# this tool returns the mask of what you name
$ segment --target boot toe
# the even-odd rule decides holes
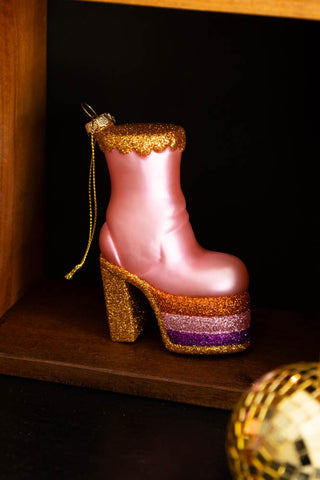
[[[248,289],[249,281],[249,277],[247,269],[244,263],[237,257],[229,254],[217,253],[213,252],[212,265],[212,269],[210,287],[212,297],[213,296],[228,296],[240,293],[245,291]]]

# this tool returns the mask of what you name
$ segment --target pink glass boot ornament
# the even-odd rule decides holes
[[[163,341],[168,350],[179,353],[194,354],[222,354],[242,351],[249,346],[250,304],[248,289],[249,279],[247,269],[241,260],[232,255],[205,250],[197,242],[190,224],[185,201],[180,185],[180,168],[181,154],[185,147],[185,130],[180,126],[156,123],[115,125],[113,117],[108,114],[101,114],[87,124],[86,129],[98,143],[106,158],[111,180],[111,196],[106,215],[106,220],[100,232],[101,268],[110,334],[113,341],[134,342],[144,327],[144,316],[141,297],[147,297],[157,319]]]

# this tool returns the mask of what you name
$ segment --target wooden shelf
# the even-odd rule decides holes
[[[77,0],[80,1],[87,1],[103,3],[111,3],[142,6],[161,7],[182,9],[208,11],[231,13],[283,17],[320,20],[320,4],[318,0],[226,0]]]
[[[156,327],[150,327],[137,343],[128,345],[112,343],[108,337],[101,289],[92,289],[74,284],[45,282],[42,286],[26,295],[8,311],[7,310],[43,273],[44,227],[44,199],[46,84],[46,44],[47,0],[8,0],[0,5],[1,44],[0,51],[3,86],[0,96],[0,122],[3,132],[0,141],[1,158],[0,163],[0,269],[2,284],[0,291],[0,316],[7,311],[0,321],[0,373],[39,379],[213,407],[231,408],[241,393],[260,375],[281,364],[302,360],[319,361],[319,319],[288,312],[259,310],[255,312],[253,322],[253,344],[250,350],[239,355],[220,357],[201,357],[179,356],[165,350]],[[116,0],[111,3],[210,11],[320,20],[320,2],[316,0]]]
[[[282,364],[302,360],[319,361],[319,347],[320,325],[317,319],[289,312],[258,310],[253,314],[253,343],[249,350],[240,354],[223,356],[187,356],[170,353],[164,348],[156,326],[151,324],[135,344],[112,343],[109,339],[106,322],[103,296],[101,288],[90,288],[66,282],[54,283],[48,282],[27,295],[4,316],[0,328],[0,373],[143,396],[225,409],[231,409],[241,393],[247,389],[254,380],[271,369]]]

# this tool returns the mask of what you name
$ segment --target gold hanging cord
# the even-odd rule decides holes
[[[89,236],[87,246],[81,262],[74,267],[65,277],[68,280],[72,279],[74,275],[78,270],[82,268],[85,262],[91,246],[95,231],[97,219],[97,198],[96,193],[95,170],[95,141],[93,133],[94,128],[91,128],[90,136],[91,140],[91,159],[89,173],[89,184],[88,188],[89,206]],[[98,116],[91,106],[86,103],[81,103],[81,106],[90,118],[94,120]]]

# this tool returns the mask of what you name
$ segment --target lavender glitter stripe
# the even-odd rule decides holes
[[[250,316],[251,318],[250,310],[242,313],[226,316],[207,317],[189,316],[178,314],[174,314],[163,312],[161,313],[164,320],[164,323],[167,330],[186,332],[215,334],[230,333],[247,329],[250,327]]]
[[[212,346],[235,345],[242,344],[248,342],[250,339],[250,329],[246,329],[239,332],[226,333],[222,334],[201,334],[186,332],[175,331],[168,329],[167,333],[172,343],[177,344],[184,346]]]

